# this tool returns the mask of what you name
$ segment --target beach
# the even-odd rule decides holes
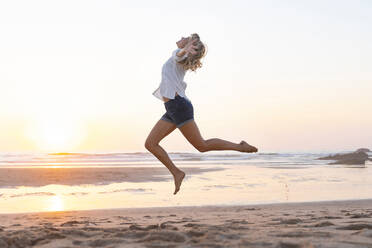
[[[372,200],[356,200],[354,201],[340,201],[301,203],[262,204],[257,205],[235,206],[172,207],[156,208],[141,208],[75,211],[48,212],[0,215],[0,248],[18,247],[126,247],[254,247],[309,248],[313,247],[360,248],[372,247]]]
[[[358,165],[331,164],[329,160],[318,160],[326,154],[294,153],[264,153],[254,154],[226,153],[222,154],[214,153],[205,154],[195,153],[170,153],[170,158],[187,174],[178,195],[173,195],[174,186],[172,177],[166,168],[148,153],[104,154],[7,154],[0,156],[0,248],[41,247],[105,247],[109,248],[124,247],[283,247],[336,247],[372,247],[372,170],[370,164]]]
[[[0,248],[306,248],[372,248],[372,31],[372,1],[182,1],[72,1],[21,0],[17,1],[0,1],[0,93]]]

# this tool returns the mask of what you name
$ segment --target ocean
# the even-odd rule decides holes
[[[372,171],[370,162],[365,165],[332,165],[329,160],[318,160],[317,158],[335,153],[287,153],[263,152],[252,154],[234,152],[214,151],[205,153],[178,152],[168,153],[174,164],[184,170],[187,174],[180,191],[177,195],[173,195],[174,186],[172,176],[155,156],[149,153],[138,152],[130,153],[0,153],[0,213],[8,213],[117,208],[222,205],[238,205],[285,202],[304,202],[333,200],[372,199]]]

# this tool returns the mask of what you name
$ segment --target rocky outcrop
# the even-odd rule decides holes
[[[367,148],[360,148],[355,151],[356,152],[367,152],[365,153],[370,152],[372,151]]]
[[[362,149],[359,149],[354,152],[341,154],[337,154],[319,158],[317,159],[324,160],[337,160],[334,162],[328,163],[331,164],[337,164],[356,165],[364,165],[365,161],[369,160],[369,158],[367,152],[369,152],[369,149],[364,148],[360,148]]]

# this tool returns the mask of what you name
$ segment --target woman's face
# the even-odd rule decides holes
[[[184,48],[187,43],[190,39],[191,37],[183,37],[178,41],[176,43],[179,49],[180,48]]]

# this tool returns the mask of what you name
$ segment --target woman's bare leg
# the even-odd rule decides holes
[[[239,143],[235,143],[218,138],[214,138],[206,140],[203,139],[197,126],[194,120],[192,120],[179,128],[182,133],[185,137],[198,151],[203,152],[215,150],[233,150],[243,152],[258,152],[257,148],[248,144],[247,142],[243,141]]]
[[[156,157],[166,166],[173,176],[175,184],[175,188],[174,195],[179,191],[182,181],[185,176],[185,173],[174,165],[174,164],[169,157],[167,153],[159,144],[160,141],[169,134],[176,129],[176,124],[162,120],[159,120],[155,125],[148,136],[145,143],[145,148],[149,151]]]

